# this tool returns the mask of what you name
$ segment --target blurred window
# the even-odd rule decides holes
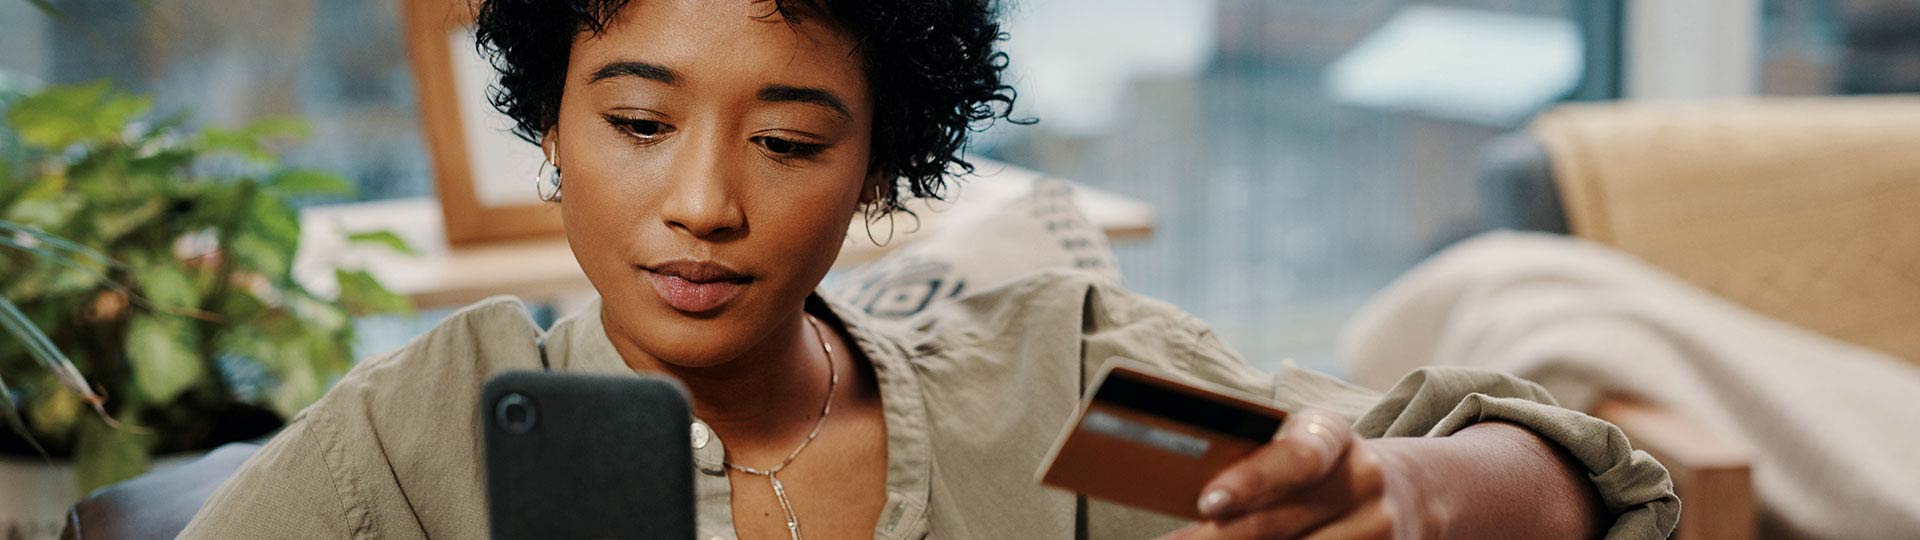
[[[1920,93],[1920,2],[1909,0],[1767,0],[1764,5],[1760,86],[1761,93],[1793,95]]]
[[[344,174],[359,184],[358,200],[422,196],[431,193],[431,175],[418,128],[412,76],[408,68],[394,0],[196,0],[189,2],[116,0],[48,0],[57,14],[47,14],[25,0],[0,1],[0,70],[48,83],[73,83],[107,79],[124,89],[153,95],[158,113],[191,110],[193,121],[212,126],[235,126],[267,116],[298,116],[311,125],[313,138],[291,147],[286,159],[294,165],[324,168]]]
[[[1016,111],[1040,118],[1037,126],[997,126],[977,149],[988,155],[1154,203],[1160,222],[1150,240],[1116,245],[1126,286],[1171,302],[1207,321],[1256,365],[1273,369],[1284,358],[1338,373],[1332,345],[1342,324],[1363,302],[1426,254],[1480,229],[1474,183],[1480,144],[1522,126],[1528,115],[1576,93],[1589,67],[1583,49],[1589,12],[1571,0],[1463,0],[1432,2],[1390,0],[1019,0],[1008,13],[1012,61],[1021,98]]]

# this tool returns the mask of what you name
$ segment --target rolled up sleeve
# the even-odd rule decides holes
[[[1540,385],[1510,375],[1474,369],[1430,367],[1411,372],[1356,421],[1354,428],[1364,437],[1445,437],[1480,422],[1502,421],[1524,426],[1542,438],[1568,451],[1586,470],[1587,475],[1614,520],[1605,537],[1609,540],[1664,539],[1676,528],[1681,507],[1666,469],[1646,452],[1633,449],[1623,432],[1608,422],[1560,407]]]

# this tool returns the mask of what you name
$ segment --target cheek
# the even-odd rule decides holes
[[[867,137],[857,137],[841,144],[848,151],[837,153],[828,158],[796,168],[765,161],[745,169],[740,190],[749,228],[747,239],[754,249],[778,258],[769,260],[817,271],[818,276],[809,276],[817,281],[830,268],[847,236],[849,224],[855,216],[861,192],[865,188],[868,166]],[[762,161],[762,156],[754,154],[742,157]]]
[[[660,197],[651,191],[660,183],[644,177],[644,172],[600,159],[585,159],[584,156],[610,156],[595,149],[576,153],[583,156],[567,166],[563,173],[560,208],[566,236],[575,255],[590,277],[600,268],[627,268],[635,242],[652,218],[657,224],[657,213],[647,206]]]
[[[632,206],[627,199],[635,197],[631,190],[616,188],[603,179],[586,174],[586,168],[570,169],[563,177],[562,196],[560,204],[562,215],[570,241],[577,243],[600,243],[615,237],[617,231],[628,230],[637,223],[638,212],[618,212],[619,208]]]
[[[863,182],[862,169],[767,181],[769,186],[756,190],[748,207],[749,239],[761,240],[752,243],[788,260],[812,262],[808,266],[828,267],[837,255],[855,212],[859,191]]]

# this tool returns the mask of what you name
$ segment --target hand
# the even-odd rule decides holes
[[[1396,509],[1388,502],[1389,472],[1382,467],[1380,457],[1354,434],[1348,422],[1335,415],[1309,410],[1291,416],[1275,439],[1216,476],[1203,490],[1198,509],[1208,520],[1170,534],[1167,538],[1183,540],[1250,539],[1296,539],[1329,540],[1392,539]]]

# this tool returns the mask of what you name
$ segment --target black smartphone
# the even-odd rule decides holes
[[[516,371],[495,376],[486,384],[479,404],[483,424],[490,526],[493,539],[618,540],[694,540],[695,533],[693,467],[689,436],[690,415],[686,395],[678,384],[665,378]]]

